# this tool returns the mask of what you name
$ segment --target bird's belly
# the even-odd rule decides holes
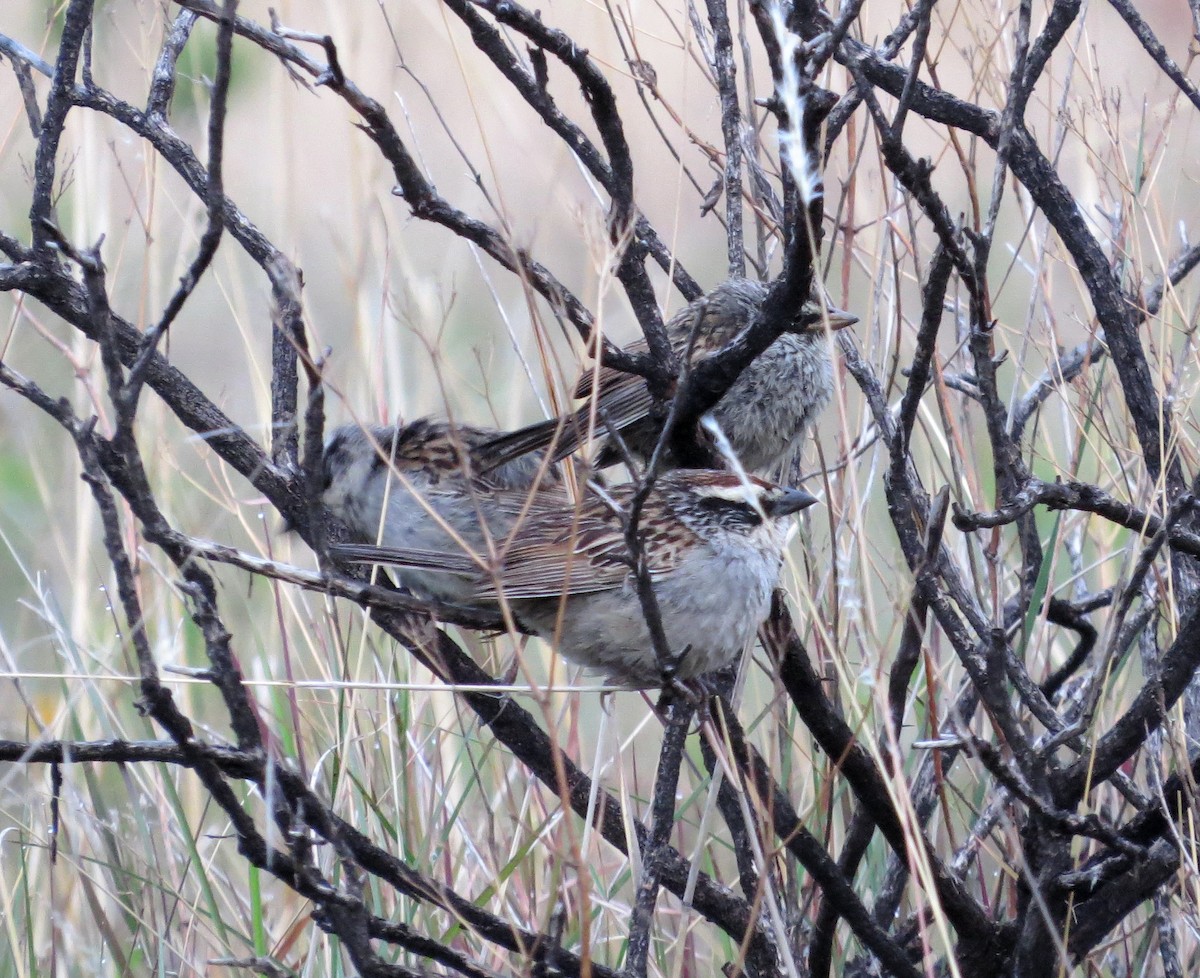
[[[470,498],[461,494],[425,494],[420,499],[402,488],[395,492],[389,501],[388,517],[380,540],[385,546],[407,549],[481,553],[486,551],[486,535],[480,521],[478,510]]]
[[[807,340],[807,353],[797,337],[783,336],[744,371],[713,411],[716,420],[729,439],[743,466],[749,471],[766,472],[786,458],[830,399],[832,391],[832,372],[828,357],[820,341]]]
[[[406,490],[399,489],[389,501],[388,517],[380,539],[383,546],[401,550],[483,554],[487,554],[487,537],[479,520],[477,511],[471,499],[428,494],[422,497],[429,509]],[[399,582],[419,596],[452,603],[470,604],[475,587],[471,579],[450,574],[418,569],[396,568]]]
[[[753,639],[759,626],[768,613],[771,591],[778,576],[778,563],[736,558],[724,563],[719,574],[698,575],[690,580],[665,579],[656,589],[659,601],[674,609],[665,631],[671,651],[676,654],[690,648],[679,668],[680,678],[690,678],[724,666],[738,657]]]
[[[778,566],[768,570],[764,564],[736,570],[724,565],[718,573],[668,575],[654,583],[670,654],[684,656],[678,663],[678,678],[688,679],[721,667],[737,658],[755,635],[758,626],[766,616]],[[519,617],[536,632],[556,645],[559,652],[570,661],[607,673],[619,681],[641,686],[659,686],[663,675],[652,644],[641,605],[632,582],[628,579],[622,588],[571,598],[560,617],[555,601],[531,602]]]

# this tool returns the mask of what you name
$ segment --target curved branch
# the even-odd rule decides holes
[[[1147,536],[1154,536],[1163,529],[1163,518],[1119,500],[1091,484],[1079,482],[1063,482],[1049,483],[1030,478],[1012,497],[1008,504],[992,512],[968,512],[955,504],[953,522],[958,529],[968,532],[1010,524],[1037,505],[1045,505],[1054,510],[1066,509],[1094,513],[1113,523]],[[1200,535],[1185,528],[1171,528],[1167,534],[1169,546],[1192,557],[1200,557]],[[1179,505],[1195,508],[1195,500],[1182,495]]]

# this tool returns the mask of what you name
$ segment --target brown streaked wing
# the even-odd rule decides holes
[[[573,525],[563,528],[561,520],[532,521],[517,538],[524,541],[508,549],[496,579],[483,582],[480,597],[496,599],[501,592],[509,599],[553,597],[567,593],[576,594],[605,590],[619,585],[628,572],[628,565],[620,562],[626,551],[617,521],[598,503],[592,502]]]
[[[615,379],[610,385],[602,387],[601,404],[609,419],[618,431],[624,430],[647,415],[653,403],[643,377],[610,370]],[[553,451],[552,460],[557,462],[576,452],[587,440],[588,428],[590,424],[590,406],[584,405],[574,415],[575,423],[566,426]],[[595,429],[595,438],[605,439],[607,429],[602,418],[597,413]]]
[[[595,501],[581,517],[577,526],[567,530],[542,526],[528,526],[525,536],[536,537],[531,542],[515,546],[506,553],[497,581],[487,581],[478,593],[481,598],[496,599],[501,592],[510,599],[557,597],[566,594],[585,594],[619,587],[630,573],[627,546],[617,518],[602,504]],[[673,571],[680,562],[682,538],[679,532],[668,531],[657,539],[647,554],[652,578]],[[652,518],[653,506],[647,505],[643,518]],[[538,529],[545,533],[537,540]]]
[[[612,423],[619,431],[647,415],[654,403],[643,377],[630,374],[616,374],[620,379],[604,388],[599,402]],[[597,437],[603,437],[605,430],[604,420],[597,411],[596,424]],[[582,426],[586,427],[590,412],[586,406],[578,411]],[[578,431],[577,437],[581,442],[586,431]]]
[[[643,416],[649,409],[652,403],[643,378],[602,365],[597,378],[594,371],[588,370],[579,378],[575,390],[575,397],[581,399],[589,397],[593,390],[593,377],[597,382],[606,409],[617,419],[619,403],[633,419]],[[697,310],[692,304],[677,312],[664,326],[674,354],[681,355],[687,350],[694,329]],[[626,353],[643,354],[650,352],[644,334],[622,348]],[[624,391],[618,393],[618,389],[627,385],[634,386],[642,393],[636,405],[628,401]],[[711,332],[712,311],[703,306],[701,314]],[[697,355],[703,347],[702,343],[693,350],[693,359],[700,359]],[[722,344],[733,337],[721,337]]]
[[[585,371],[577,382],[574,395],[577,399],[588,399],[598,387],[602,406],[617,430],[622,430],[647,416],[654,404],[644,378],[602,365],[597,373],[594,369]],[[678,356],[686,350],[692,332],[695,309],[689,305],[678,312],[665,325],[669,342]],[[554,452],[556,462],[575,452],[585,441],[584,432],[577,427],[576,431],[567,433]],[[625,352],[637,354],[647,354],[650,348],[643,334],[622,348]],[[587,405],[576,412],[580,427],[585,425],[590,415]],[[597,431],[603,434],[603,425],[597,416]]]
[[[549,484],[524,492],[513,490],[491,492],[477,489],[477,495],[482,509],[486,512],[495,512],[506,516],[515,517],[526,514],[526,519],[531,519],[544,514],[570,510],[574,504],[569,493],[563,485]]]
[[[583,372],[577,382],[574,393],[575,399],[584,399],[590,396],[593,390],[593,378],[597,379],[600,392],[605,392],[623,381],[636,381],[644,386],[644,378],[601,365],[598,378],[594,369],[589,369]],[[649,348],[644,335],[621,348],[625,352],[637,354],[648,354]]]

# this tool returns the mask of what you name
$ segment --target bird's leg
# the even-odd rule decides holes
[[[691,650],[690,644],[679,651],[672,654],[661,662],[661,670],[660,674],[662,691],[656,710],[661,715],[669,704],[668,692],[676,694],[686,701],[691,701],[692,695],[687,683],[678,676],[679,667]]]
[[[692,650],[689,645],[674,655],[664,664],[661,674],[661,684],[662,690],[654,711],[661,717],[665,719],[672,705],[677,700],[686,704],[697,712],[702,721],[707,717],[709,700],[713,691],[706,683],[703,676],[684,680],[678,676],[678,668]]]
[[[702,725],[707,715],[707,701],[697,697],[691,681],[674,678],[669,685],[664,685],[653,710],[667,729],[674,723],[681,722],[679,711],[683,711],[688,723],[693,715],[697,715]]]

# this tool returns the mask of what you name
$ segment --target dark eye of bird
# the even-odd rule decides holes
[[[755,509],[745,502],[737,501],[710,496],[702,499],[699,504],[700,510],[720,517],[723,521],[740,523],[750,526],[758,525],[761,521],[761,517]]]

